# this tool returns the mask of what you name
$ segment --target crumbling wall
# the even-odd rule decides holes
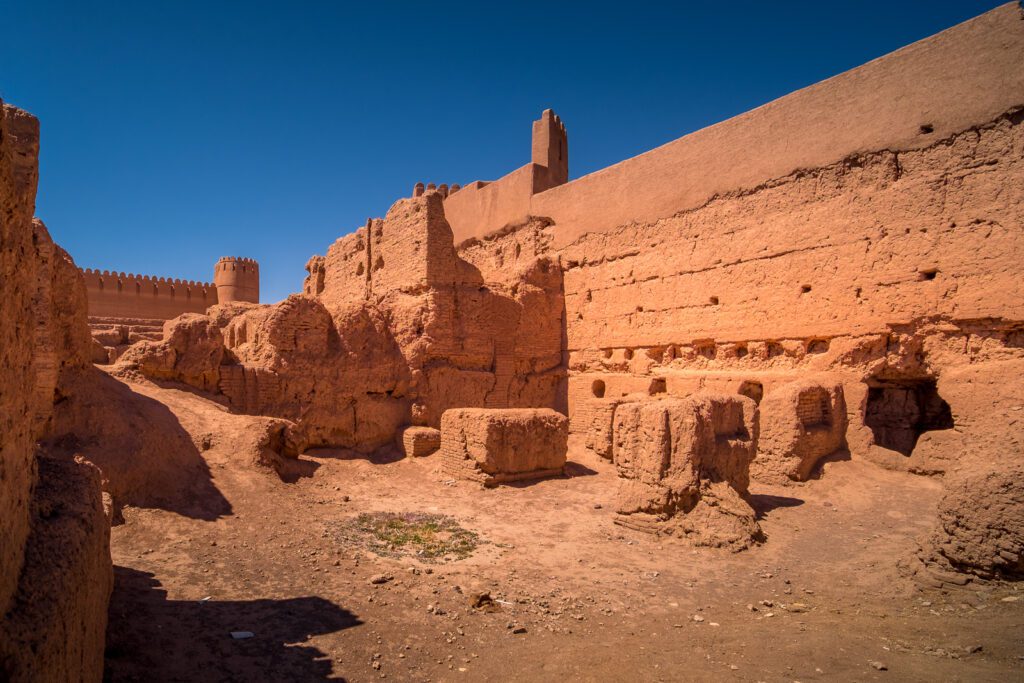
[[[220,384],[220,369],[225,353],[223,337],[219,327],[205,315],[190,313],[164,323],[162,338],[160,342],[144,340],[130,347],[121,357],[121,362],[136,365],[142,373],[152,378],[178,381],[205,391],[216,391]]]
[[[819,461],[844,447],[847,423],[847,411],[841,382],[809,378],[784,384],[768,393],[759,404],[760,434],[757,456],[752,466],[753,476],[762,481],[785,484],[791,481],[806,481]]]
[[[441,420],[440,456],[443,473],[454,478],[475,481],[488,487],[506,482],[542,478],[561,474],[566,463],[568,422],[565,416],[550,409],[506,409],[460,408],[446,411]]]
[[[756,407],[751,399],[727,394],[700,393],[686,399],[670,398],[623,403],[615,409],[613,431],[613,459],[620,478],[616,522],[633,529],[683,536],[698,545],[744,549],[761,536],[754,512],[747,501],[750,464],[756,452],[758,433]]]
[[[33,265],[32,218],[38,174],[38,121],[27,113],[6,105],[0,105],[0,254],[0,275],[4,280],[3,295],[0,299],[0,469],[0,609],[0,614],[4,614],[17,587],[30,526],[30,500],[36,477],[33,426],[33,405],[35,377],[32,360],[32,295],[36,285]]]
[[[39,127],[35,117],[0,102],[0,278],[5,286],[0,309],[0,579],[0,680],[22,681],[78,679],[96,681],[101,679],[107,603],[113,583],[109,549],[109,527],[95,468],[80,460],[56,461],[35,444],[51,430],[54,406],[71,399],[67,378],[88,364],[90,342],[84,315],[84,287],[76,268],[64,252],[53,244],[43,224],[32,219],[38,175]]]
[[[564,375],[562,352],[562,284],[559,264],[533,251],[524,254],[522,249],[503,267],[481,270],[474,259],[455,251],[442,197],[434,191],[419,197],[397,201],[383,220],[370,220],[366,226],[334,243],[323,260],[311,259],[305,291],[318,293],[318,298],[332,313],[354,304],[376,306],[381,312],[409,370],[408,395],[413,398],[410,418],[415,424],[438,427],[442,412],[453,407],[555,407]]]

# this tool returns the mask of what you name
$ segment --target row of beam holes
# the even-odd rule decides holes
[[[918,279],[924,281],[934,280],[938,272],[938,268],[931,268],[918,271]],[[802,284],[800,290],[803,295],[812,291],[812,286],[808,284]],[[718,296],[710,296],[709,301],[710,305],[716,306],[720,304],[720,300]],[[856,297],[860,299],[862,292],[862,287],[857,287],[855,291]],[[586,301],[589,302],[592,300],[591,292],[588,290],[586,294]],[[637,306],[635,311],[642,312],[645,310],[643,306]]]
[[[810,354],[818,354],[828,352],[830,345],[829,341],[824,339],[812,339],[807,343],[806,352]],[[717,347],[713,344],[694,345],[695,352],[711,361],[717,357]],[[767,342],[767,354],[769,358],[784,355],[785,351],[783,347],[776,342]],[[670,361],[678,357],[675,345],[669,345],[665,351],[664,357]],[[744,358],[750,353],[746,345],[739,345],[735,347],[736,358]],[[628,361],[634,357],[634,349],[626,348],[623,352],[624,359]],[[614,349],[603,349],[602,354],[605,359],[611,359],[614,353]]]

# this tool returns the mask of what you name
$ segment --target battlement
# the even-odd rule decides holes
[[[176,278],[86,268],[80,269],[86,289],[89,316],[120,318],[170,319],[187,312],[203,313],[208,307],[218,303],[217,291],[213,283]]]
[[[114,284],[120,287],[124,287],[126,283],[134,283],[144,286],[150,285],[157,286],[168,286],[175,288],[183,286],[192,289],[210,289],[214,287],[213,282],[206,282],[136,274],[113,271],[86,268],[80,269],[88,287],[92,284],[101,290]]]
[[[243,257],[226,256],[220,258],[215,266],[215,270],[230,269],[241,267],[244,270],[248,269],[259,270],[259,264],[255,259]]]
[[[412,197],[419,197],[428,192],[436,191],[446,198],[453,194],[457,193],[461,189],[461,185],[454,183],[450,186],[443,183],[437,186],[433,183],[429,183],[425,186],[422,182],[418,182],[414,186]]]

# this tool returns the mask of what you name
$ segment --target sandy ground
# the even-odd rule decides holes
[[[737,555],[626,531],[612,523],[616,480],[612,467],[578,446],[570,449],[569,477],[489,490],[444,481],[431,458],[403,459],[387,454],[372,458],[342,451],[319,451],[303,456],[287,482],[231,450],[228,438],[225,445],[202,453],[221,501],[183,503],[178,510],[126,508],[111,537],[116,584],[110,610],[106,675],[109,681],[507,680],[586,681],[1024,681],[1024,586],[997,584],[953,592],[923,591],[900,574],[896,561],[912,554],[916,537],[929,529],[941,482],[853,461],[829,463],[818,481],[791,487],[752,486],[767,542]],[[487,541],[466,560],[435,564],[377,556],[337,540],[339,526],[363,511],[417,511],[449,514]],[[138,384],[135,389],[165,403],[187,429],[213,429],[223,435],[242,434],[252,418],[234,415],[193,393]],[[469,601],[484,590],[497,600],[495,611],[474,610]],[[369,580],[382,573],[394,579],[378,586]],[[253,638],[232,639],[231,631],[252,631]]]

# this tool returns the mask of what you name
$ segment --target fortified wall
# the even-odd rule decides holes
[[[462,187],[455,183],[450,188],[445,184],[435,187],[444,199],[445,216],[452,228],[457,244],[470,236],[483,236],[510,226],[524,224],[532,213],[531,204],[533,196],[568,182],[568,141],[565,125],[551,109],[544,111],[540,119],[532,123],[531,163],[519,168],[496,181],[476,181]],[[417,183],[414,189],[413,197],[435,189],[434,184]]]
[[[159,340],[162,336],[163,323],[185,313],[204,313],[211,306],[221,303],[244,302],[259,303],[259,264],[253,259],[237,257],[223,257],[215,263],[213,283],[88,269],[81,270],[86,289],[89,320],[94,337],[106,350],[109,361],[115,360],[130,344],[140,340]]]

